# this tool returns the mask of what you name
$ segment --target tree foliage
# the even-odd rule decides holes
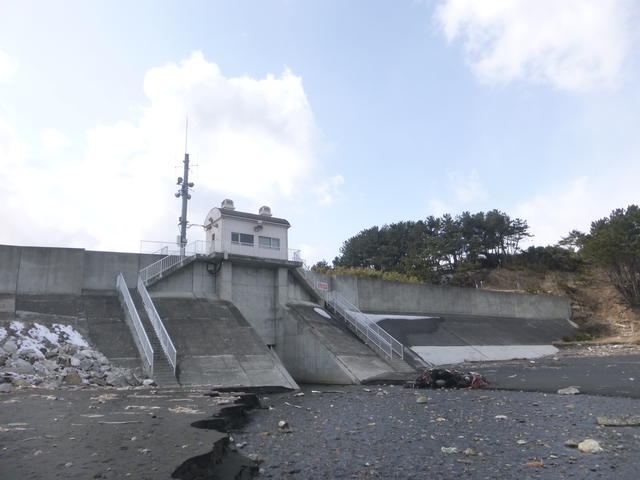
[[[613,284],[631,306],[640,306],[640,207],[631,204],[627,209],[615,209],[608,217],[592,222],[589,234],[583,236],[581,240],[582,248],[580,252],[584,257],[593,263],[606,269]]]
[[[527,223],[519,218],[513,219],[506,214],[497,210],[472,214],[467,211],[455,217],[448,214],[438,217],[430,216],[424,220],[399,222],[380,227],[376,226],[366,229],[344,242],[339,255],[333,260],[334,267],[353,267],[386,272],[394,272],[432,282],[441,282],[443,278],[454,273],[461,268],[472,266],[496,266],[506,261],[508,257],[519,251],[519,245],[522,239],[529,236]]]

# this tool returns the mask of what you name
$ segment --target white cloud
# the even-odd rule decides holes
[[[42,147],[45,151],[50,152],[58,150],[65,147],[69,144],[67,137],[60,131],[54,128],[50,128],[43,131],[41,135],[41,141]]]
[[[540,193],[516,206],[515,216],[526,220],[534,237],[527,243],[541,246],[554,244],[573,229],[588,232],[592,221],[608,216],[611,211],[617,208],[626,208],[629,204],[638,203],[636,180],[640,174],[640,168],[625,166],[622,170],[612,167],[610,172],[597,178],[581,177],[573,179],[566,184],[549,191]]]
[[[633,3],[629,0],[444,0],[436,10],[435,17],[449,41],[461,40],[469,64],[481,80],[492,83],[503,83],[519,80],[550,84],[560,89],[578,91],[614,87],[618,82],[626,55],[630,50],[630,28]]]
[[[481,201],[487,198],[488,194],[481,181],[477,170],[473,169],[467,173],[459,172],[453,172],[449,174],[449,187],[454,192],[457,202],[461,204],[469,204],[469,203]]]
[[[0,243],[76,246],[96,249],[137,250],[140,239],[169,240],[176,237],[180,202],[172,196],[176,177],[182,174],[181,166],[184,146],[184,119],[189,114],[189,149],[194,167],[191,180],[196,183],[189,220],[200,224],[207,210],[226,196],[240,197],[239,208],[246,209],[247,203],[272,204],[274,199],[284,199],[294,194],[298,185],[307,179],[315,167],[316,125],[300,79],[287,70],[279,76],[269,75],[260,79],[246,77],[226,78],[214,63],[206,61],[200,52],[183,61],[149,70],[144,79],[144,89],[148,102],[138,109],[138,118],[92,128],[86,132],[86,151],[60,159],[46,156],[33,162],[15,130],[0,120],[0,195],[8,200],[0,213]],[[58,133],[50,132],[42,138],[44,146],[61,147],[67,139]],[[191,228],[191,240],[201,237]]]
[[[4,51],[0,50],[0,81],[5,81],[10,79],[14,75],[17,70],[17,66],[12,60]]]
[[[328,179],[322,181],[313,188],[314,193],[316,194],[320,205],[328,205],[333,203],[342,196],[339,188],[344,184],[345,180],[343,176],[338,174]]]

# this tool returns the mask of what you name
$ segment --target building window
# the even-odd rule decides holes
[[[254,235],[232,232],[231,235],[231,240],[233,244],[244,245],[254,247]]]
[[[259,247],[262,248],[276,249],[280,249],[280,239],[276,238],[261,236],[259,236]]]

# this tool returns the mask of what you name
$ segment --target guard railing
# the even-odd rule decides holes
[[[176,366],[176,362],[177,354],[176,349],[165,327],[162,322],[160,317],[145,286],[142,276],[139,276],[137,287],[143,303],[145,310],[157,336],[164,353],[172,367],[175,374]]]
[[[174,244],[165,244],[154,252],[165,255],[164,257],[143,268],[139,273],[145,285],[155,278],[160,276],[167,271],[177,265],[183,263],[187,260],[195,259],[196,257],[203,249],[204,242],[196,241],[186,245]]]
[[[402,344],[371,320],[362,312],[358,308],[336,292],[328,292],[325,297],[325,301],[330,309],[342,316],[352,330],[368,344],[376,347],[387,356],[391,359],[395,356],[401,359],[404,359],[404,349]]]
[[[123,276],[120,272],[117,277],[116,284],[121,304],[125,310],[127,319],[130,319],[130,325],[137,338],[139,344],[143,351],[143,360],[146,366],[145,371],[149,376],[153,376],[153,356],[154,354],[152,346],[144,328]]]

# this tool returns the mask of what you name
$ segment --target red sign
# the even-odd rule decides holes
[[[319,290],[325,291],[329,291],[329,284],[326,282],[322,282],[318,281],[317,283],[316,281],[316,288]]]

